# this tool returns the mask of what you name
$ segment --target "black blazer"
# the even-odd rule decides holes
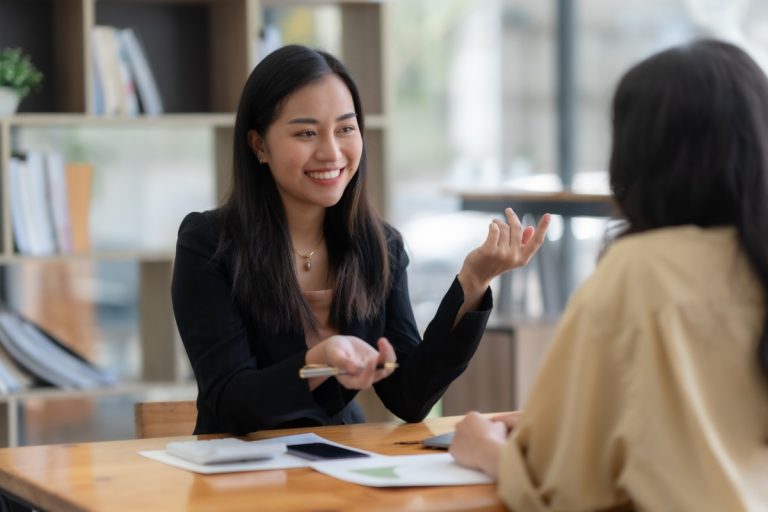
[[[356,421],[348,406],[356,394],[330,378],[312,392],[298,374],[308,350],[304,336],[267,333],[245,319],[232,298],[232,262],[226,251],[215,255],[220,232],[220,211],[187,214],[179,229],[172,287],[173,306],[178,328],[198,384],[196,434],[227,432],[241,434],[262,429],[337,424]],[[394,268],[393,283],[384,307],[373,321],[353,322],[339,330],[343,334],[354,335],[372,344],[381,336],[386,336],[395,349],[400,367],[391,375],[373,386],[387,408],[405,421],[421,421],[453,380],[463,372],[476,349],[485,327],[493,304],[490,289],[484,294],[479,310],[466,313],[456,327],[452,328],[456,314],[463,302],[463,292],[457,278],[451,285],[421,341],[409,300],[406,270],[408,259],[399,234],[390,226],[388,245]]]

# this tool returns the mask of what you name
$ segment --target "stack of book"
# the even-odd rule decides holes
[[[159,91],[144,50],[134,30],[130,28],[121,29],[109,26],[94,26],[92,33],[93,63],[94,67],[93,80],[94,89],[92,110],[97,115],[135,115],[142,113],[149,115],[158,115],[163,113],[163,106]]]
[[[53,151],[45,152],[32,150],[25,153],[14,154],[9,163],[9,176],[11,219],[16,248],[20,254],[38,256],[87,252],[90,248],[89,231],[89,215],[91,198],[92,166],[82,163],[66,163],[62,155]]]
[[[117,382],[113,374],[91,363],[35,324],[8,310],[0,310],[0,393],[10,393],[36,386],[55,386],[67,390],[88,389],[112,386]]]

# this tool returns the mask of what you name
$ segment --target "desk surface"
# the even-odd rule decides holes
[[[443,511],[448,510],[504,511],[492,485],[379,489],[360,486],[337,480],[307,468],[208,475],[201,475],[165,465],[138,455],[137,451],[162,449],[171,439],[194,439],[194,436],[10,448],[0,449],[0,488],[44,510],[62,512],[91,510],[130,511],[278,511],[332,510],[336,511],[411,510]],[[426,437],[452,430],[459,416],[429,420],[418,424],[385,423],[268,431],[251,434],[249,438],[258,439],[310,431],[337,442],[388,455],[401,455],[434,452],[420,448],[420,444],[396,444],[400,442],[417,442]]]
[[[550,191],[532,191],[500,187],[465,187],[449,189],[449,192],[470,199],[511,199],[519,201],[532,201],[545,200],[555,202],[610,202],[611,198],[610,194],[605,193],[583,192],[568,190]]]
[[[461,210],[489,211],[500,214],[506,206],[510,206],[520,214],[530,213],[536,215],[547,213],[563,215],[569,217],[584,216],[611,217],[615,212],[615,206],[611,195],[598,193],[583,193],[566,190],[549,192],[529,191],[499,187],[492,188],[484,187],[465,187],[448,189],[449,193],[460,197],[462,202]]]

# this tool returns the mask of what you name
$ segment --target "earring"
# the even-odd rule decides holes
[[[259,164],[263,164],[263,157],[261,153],[259,153],[261,152],[257,153],[257,157]]]

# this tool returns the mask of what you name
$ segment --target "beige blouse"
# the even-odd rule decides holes
[[[326,290],[310,291],[304,291],[302,293],[318,323],[319,331],[319,336],[316,336],[309,331],[306,335],[306,341],[309,349],[323,340],[331,336],[339,333],[338,330],[329,326],[330,309],[333,297],[333,289]]]
[[[499,495],[511,509],[521,511],[576,511],[597,510],[632,502],[639,511],[768,511],[768,382],[757,368],[756,349],[765,313],[764,298],[730,228],[703,229],[686,225],[622,238],[611,246],[595,271],[570,301],[524,410],[523,418],[501,454]]]

